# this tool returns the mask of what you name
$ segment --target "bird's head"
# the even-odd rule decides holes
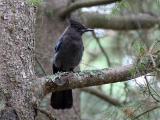
[[[88,28],[80,23],[72,19],[70,19],[69,22],[71,27],[73,28],[82,35],[84,33],[89,31],[93,31],[93,29]]]

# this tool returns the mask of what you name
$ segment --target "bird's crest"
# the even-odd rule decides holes
[[[73,27],[79,29],[86,29],[86,27],[80,23],[72,19],[69,19],[69,22],[72,28]]]

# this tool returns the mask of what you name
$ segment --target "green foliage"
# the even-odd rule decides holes
[[[138,68],[141,70],[145,70],[146,68],[145,64],[141,63],[139,65],[138,63]]]
[[[129,73],[130,75],[134,77],[136,73],[136,68],[132,69],[129,71]]]
[[[122,9],[126,9],[129,8],[129,5],[127,1],[123,0],[119,3],[117,4],[116,4],[114,8],[112,10],[112,14],[114,15],[119,13]]]
[[[38,6],[44,1],[42,0],[28,0],[28,3],[33,6]]]
[[[146,48],[145,44],[143,43],[139,40],[140,41],[136,40],[133,45],[133,50],[135,54],[139,56],[143,56],[145,54]]]
[[[129,120],[133,119],[137,116],[149,109],[149,107],[150,101],[156,101],[149,94],[153,94],[155,98],[160,99],[159,94],[158,96],[159,91],[159,76],[155,77],[147,75],[147,78],[151,87],[149,91],[143,76],[135,79],[136,80],[127,81],[127,86],[123,83],[115,83],[114,87],[108,84],[109,85],[98,86],[97,88],[107,95],[110,95],[111,88],[112,90],[111,98],[112,97],[118,100],[127,103],[121,108],[117,109],[115,107],[92,95],[86,94],[84,92],[81,96],[81,112],[82,118],[86,119],[88,118],[94,120]],[[111,62],[112,66],[119,66],[129,64],[129,62],[122,63],[126,60],[126,55],[129,59],[133,59],[131,63],[136,63],[135,67],[128,73],[134,77],[136,73],[142,70],[148,69],[145,63],[149,61],[148,57],[145,56],[149,54],[148,51],[154,42],[160,38],[160,33],[159,26],[151,29],[146,30],[140,29],[142,30],[126,31],[114,31],[106,30],[104,36],[101,36],[100,42],[108,55]],[[152,0],[154,1],[148,0],[123,0],[120,4],[117,2],[111,11],[113,12],[105,17],[116,15],[126,15],[135,14],[135,15],[144,13],[149,15],[153,13],[158,16],[160,15],[160,0]],[[84,55],[81,64],[82,70],[87,69],[99,69],[108,67],[105,59],[94,38],[88,36],[84,39],[85,49]],[[144,120],[160,119],[159,110],[157,109],[139,117],[139,119]],[[158,43],[154,46],[154,50],[152,53],[160,49]],[[130,111],[133,112],[133,114],[130,114]],[[154,56],[152,56],[152,57],[154,61]],[[158,80],[152,80],[157,78]]]

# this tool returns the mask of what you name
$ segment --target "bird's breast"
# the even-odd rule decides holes
[[[83,54],[83,45],[82,41],[73,41],[71,42],[67,41],[69,42],[64,42],[62,46],[62,48],[57,54],[56,52],[55,61],[59,67],[63,67],[65,69],[73,68],[77,66],[80,62]]]

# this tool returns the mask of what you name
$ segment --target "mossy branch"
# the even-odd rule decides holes
[[[51,92],[58,91],[60,91],[68,89],[73,89],[100,85],[113,83],[127,81],[142,76],[151,72],[155,71],[155,66],[154,68],[153,63],[149,56],[146,56],[144,59],[140,60],[134,64],[132,64],[115,68],[108,69],[94,70],[88,70],[80,72],[74,72],[76,73],[70,72],[68,72],[58,73],[54,75],[38,78],[37,79],[34,84],[34,86],[35,94],[40,93],[41,93],[39,97],[43,97],[47,94]],[[155,60],[157,67],[160,67],[159,58],[160,55],[158,55]]]

